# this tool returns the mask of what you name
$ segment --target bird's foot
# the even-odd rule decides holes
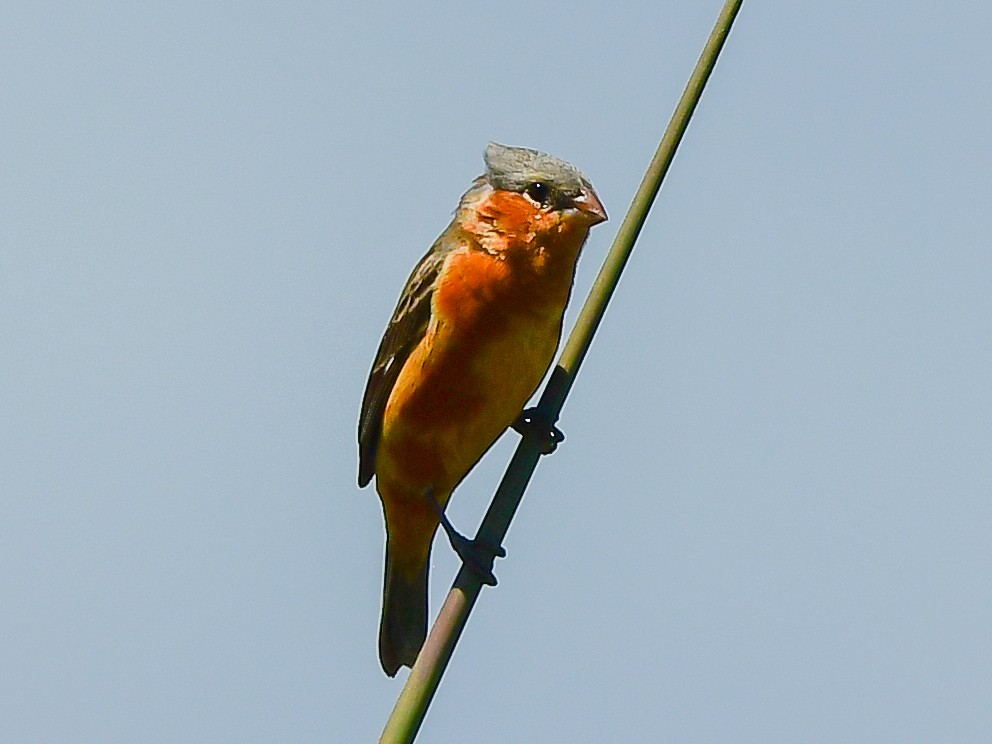
[[[506,550],[501,546],[496,546],[477,539],[470,540],[453,529],[449,531],[450,523],[445,527],[446,519],[442,524],[453,550],[457,553],[466,567],[478,576],[482,583],[491,586],[497,586],[497,581],[493,569],[495,559],[506,557]]]
[[[529,435],[537,438],[539,450],[543,456],[555,451],[557,447],[565,438],[564,434],[551,422],[535,408],[530,408],[523,411],[512,424],[512,428],[525,437]]]
[[[506,551],[502,546],[496,545],[477,539],[469,539],[455,529],[432,493],[428,491],[427,496],[437,511],[441,527],[444,531],[452,548],[460,558],[465,566],[479,577],[483,584],[497,586],[497,580],[493,572],[495,558],[502,558],[506,556]]]

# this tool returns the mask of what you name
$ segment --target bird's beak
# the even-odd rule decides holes
[[[584,214],[590,226],[606,221],[608,218],[606,211],[594,190],[590,187],[582,190],[579,196],[574,199],[574,204],[577,209]]]

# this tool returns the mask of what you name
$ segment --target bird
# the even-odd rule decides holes
[[[383,671],[392,678],[403,666],[412,667],[426,638],[430,551],[439,524],[455,539],[443,512],[454,489],[499,437],[516,422],[552,364],[561,338],[563,318],[572,290],[578,258],[592,227],[607,220],[607,212],[588,179],[578,168],[558,158],[536,150],[490,142],[484,152],[485,171],[462,196],[452,220],[412,271],[380,341],[363,396],[358,428],[359,458],[358,485],[365,488],[374,476],[386,526],[385,564],[378,653]],[[467,550],[457,550],[467,564]]]

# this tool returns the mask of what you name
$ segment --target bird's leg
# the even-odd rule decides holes
[[[537,438],[540,452],[544,455],[552,453],[565,438],[564,434],[540,412],[538,407],[525,409],[512,424],[512,428],[525,437],[529,435]]]
[[[494,558],[502,558],[506,556],[506,551],[502,546],[492,545],[477,539],[471,540],[460,533],[455,529],[446,515],[444,509],[438,502],[433,493],[432,489],[428,488],[425,493],[426,497],[436,510],[441,526],[445,533],[452,548],[461,559],[464,565],[479,576],[480,580],[486,585],[495,586],[497,581],[493,571]]]

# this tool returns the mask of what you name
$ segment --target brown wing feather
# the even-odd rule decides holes
[[[457,244],[449,227],[438,239],[418,264],[409,278],[378,348],[363,397],[358,431],[359,453],[359,468],[358,483],[361,488],[369,483],[375,472],[375,459],[386,405],[400,371],[413,350],[423,338],[430,319],[432,298],[437,278],[446,257]]]

